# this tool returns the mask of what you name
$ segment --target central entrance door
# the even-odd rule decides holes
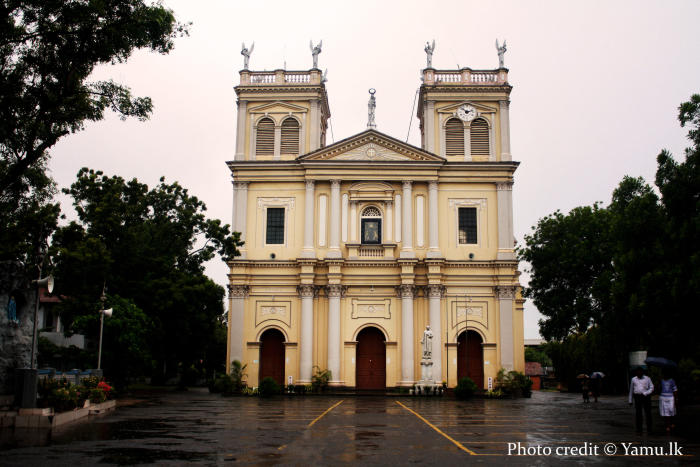
[[[458,345],[457,349],[458,355],[458,379],[468,377],[476,384],[479,389],[483,389],[484,385],[483,370],[483,357],[482,338],[476,331],[470,331],[461,333],[458,338]]]
[[[357,336],[356,369],[356,389],[385,389],[386,385],[386,354],[385,339],[383,333],[378,329],[373,327],[369,327],[362,330]]]
[[[283,386],[285,383],[284,379],[285,373],[285,355],[284,336],[279,330],[273,329],[269,329],[262,334],[260,338],[261,343],[260,354],[259,383],[266,377],[270,377],[274,379],[278,385]]]

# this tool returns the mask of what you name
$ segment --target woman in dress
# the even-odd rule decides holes
[[[661,381],[661,393],[659,399],[659,406],[660,414],[665,423],[667,433],[676,427],[673,422],[676,413],[677,389],[675,381],[671,376],[669,370],[665,369],[663,372],[663,378]]]

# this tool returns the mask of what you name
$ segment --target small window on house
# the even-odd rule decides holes
[[[445,130],[446,156],[464,156],[464,126],[461,120],[455,118],[451,118],[446,122]]]
[[[281,129],[281,155],[299,155],[299,123],[293,118],[288,118],[283,121]]]
[[[361,240],[361,244],[381,244],[382,233],[381,228],[381,213],[379,209],[373,206],[369,206],[362,211],[361,230],[362,235]]]
[[[256,135],[255,150],[256,156],[270,156],[274,155],[274,137],[275,129],[273,120],[269,118],[264,118],[258,122]]]
[[[284,234],[285,208],[267,208],[266,238],[266,244],[284,244]]]
[[[477,156],[489,156],[490,152],[489,141],[489,128],[487,122],[482,118],[478,118],[473,121],[470,128],[471,148],[471,153],[472,157]]]
[[[459,231],[458,236],[459,244],[477,244],[477,231],[476,208],[464,208],[459,208],[458,213]]]

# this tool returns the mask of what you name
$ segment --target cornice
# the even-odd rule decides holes
[[[421,260],[412,258],[410,259],[403,259],[397,258],[393,259],[361,260],[344,258],[320,259],[309,259],[301,258],[297,260],[255,260],[245,259],[229,261],[226,263],[230,267],[251,267],[270,268],[299,267],[313,262],[317,265],[341,264],[345,268],[350,267],[354,268],[363,267],[386,267],[397,268],[406,263],[413,263],[416,265],[427,265],[436,263],[435,259],[428,258]],[[490,261],[458,260],[440,259],[439,261],[445,268],[517,268],[519,261],[515,260],[494,260]]]

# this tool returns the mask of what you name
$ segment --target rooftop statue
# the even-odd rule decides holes
[[[369,89],[370,97],[368,104],[368,118],[367,129],[376,129],[375,116],[376,103],[376,99],[374,95],[377,91],[373,88]]]
[[[250,55],[251,56],[252,55],[254,48],[254,42],[250,45],[250,49],[246,48],[245,43],[242,43],[242,48],[241,53],[244,57],[244,64],[243,69],[248,71]]]
[[[426,52],[427,56],[427,63],[426,68],[432,68],[432,56],[435,49],[435,40],[432,40],[432,45],[428,42],[426,42],[426,45],[424,51]]]
[[[504,40],[502,46],[499,46],[498,40],[496,38],[496,45],[495,43],[498,52],[499,62],[499,68],[504,68],[504,55],[507,49],[506,48],[506,40]]]
[[[318,56],[322,51],[322,40],[315,46],[314,46],[312,41],[310,41],[310,49],[312,53],[313,63],[313,67],[311,67],[315,69],[318,68]]]

